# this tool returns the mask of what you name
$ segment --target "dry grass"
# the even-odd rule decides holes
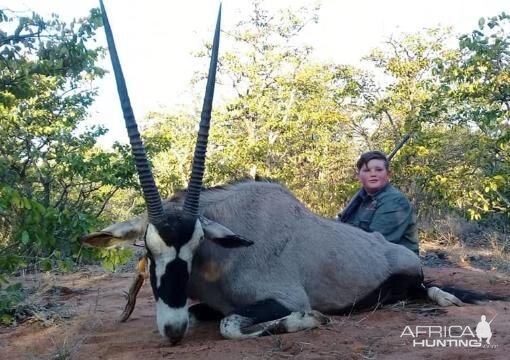
[[[428,219],[421,224],[420,243],[421,252],[426,264],[434,266],[434,259],[439,266],[441,263],[457,265],[463,267],[470,267],[497,272],[510,273],[510,229],[504,226],[497,230],[493,227],[489,228],[474,222],[470,222],[458,216],[449,215],[440,219]],[[427,264],[427,260],[432,262]]]
[[[61,342],[57,343],[54,342],[52,350],[48,356],[49,359],[56,360],[66,360],[73,359],[78,352],[81,345],[82,341],[76,337],[72,336],[66,336]]]
[[[30,360],[68,360],[76,358],[76,357],[82,344],[82,339],[75,333],[75,328],[70,325],[65,325],[62,329],[58,330],[60,336],[50,337],[51,344],[46,351],[42,352],[33,349],[28,351],[25,355],[26,358]]]
[[[86,290],[76,289],[72,289],[65,286],[57,285],[54,276],[47,274],[39,274],[32,279],[24,283],[25,299],[17,305],[14,314],[14,325],[26,322],[39,322],[46,326],[50,326],[63,323],[74,315],[75,310],[71,305],[66,303],[65,297],[72,294],[82,293]]]
[[[270,338],[271,343],[271,347],[268,349],[266,354],[270,354],[274,355],[278,354],[280,356],[293,358],[302,352],[309,343],[304,342],[287,340],[281,336],[277,335]]]

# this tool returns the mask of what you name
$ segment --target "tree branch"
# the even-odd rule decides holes
[[[500,191],[496,189],[495,191],[498,196],[499,196],[501,200],[503,200],[506,205],[510,208],[510,200],[503,195]]]
[[[393,136],[396,143],[397,141],[399,136],[399,132],[391,115],[388,110],[389,109],[384,108],[382,111],[387,117],[389,121],[393,131]]]
[[[405,144],[411,137],[411,134],[413,133],[408,133],[410,134],[405,135],[392,151],[390,153],[388,156],[388,161],[390,161],[396,154]]]
[[[38,32],[27,34],[22,35],[16,34],[0,38],[0,46],[3,46],[15,41],[16,42],[20,42],[24,40],[25,39],[35,37],[41,37],[39,36],[42,32],[42,30],[36,31]]]
[[[106,206],[109,201],[113,196],[119,189],[119,187],[116,187],[106,198],[101,207],[99,211],[95,214],[95,218],[98,218],[104,210]]]

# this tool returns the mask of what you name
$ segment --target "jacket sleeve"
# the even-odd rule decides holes
[[[388,197],[390,198],[383,199],[377,208],[370,224],[370,230],[379,232],[390,242],[398,243],[404,234],[412,218],[412,208],[408,200],[403,197]]]

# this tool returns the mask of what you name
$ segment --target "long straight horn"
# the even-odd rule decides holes
[[[214,36],[209,70],[199,129],[195,150],[192,168],[191,175],[183,208],[185,213],[193,217],[198,216],[198,210],[200,194],[202,187],[202,183],[205,165],[205,161],[207,146],[213,99],[217,66],[220,33],[221,13],[221,4],[220,4]]]
[[[144,146],[139,133],[137,125],[130,102],[125,81],[116,49],[111,29],[104,6],[103,1],[100,0],[100,5],[109,51],[117,85],[120,101],[130,142],[139,178],[141,184],[150,222],[157,223],[163,219],[163,209],[161,199],[152,174],[146,154]]]

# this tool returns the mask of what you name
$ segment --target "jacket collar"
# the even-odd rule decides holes
[[[368,193],[363,187],[360,192],[360,197],[361,195],[362,199],[366,199],[368,197],[374,198],[378,196],[379,194],[383,192],[391,186],[391,185],[389,182],[376,192],[374,193]]]

